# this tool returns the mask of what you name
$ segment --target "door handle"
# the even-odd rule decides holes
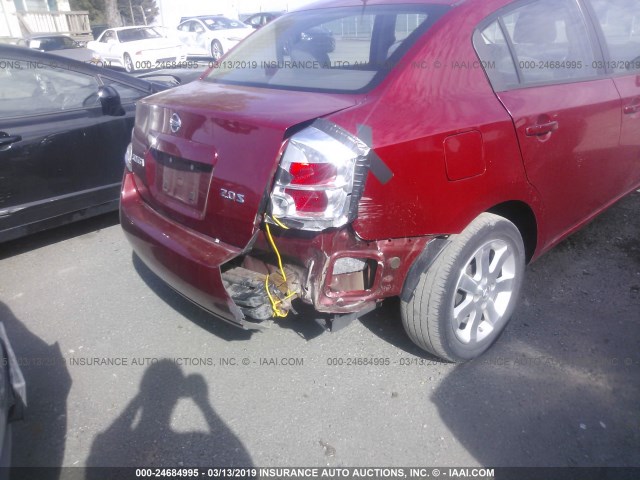
[[[5,132],[0,132],[0,147],[7,146],[14,143],[18,142],[22,140],[22,137],[19,135],[15,135],[11,136],[4,133]]]
[[[528,136],[542,136],[555,131],[559,128],[559,123],[556,121],[550,121],[550,122],[539,124],[532,126],[526,128],[525,133]]]
[[[629,105],[624,107],[624,113],[627,114],[634,114],[640,112],[640,104],[636,104],[632,105]]]

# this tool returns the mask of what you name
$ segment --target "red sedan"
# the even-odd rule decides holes
[[[121,198],[121,223],[139,257],[172,287],[214,315],[248,329],[258,329],[305,302],[326,315],[326,325],[335,327],[372,309],[385,297],[400,296],[403,326],[415,344],[449,361],[465,361],[479,356],[497,339],[515,310],[526,265],[640,184],[640,4],[634,0],[414,0],[409,2],[329,0],[283,16],[251,35],[199,81],[143,99],[138,105]],[[308,35],[308,31],[327,31],[332,36]]]

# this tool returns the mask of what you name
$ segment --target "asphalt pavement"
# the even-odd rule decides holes
[[[28,407],[26,420],[14,425],[14,465],[31,466],[502,466],[640,466],[640,201],[640,193],[634,193],[529,267],[520,306],[499,342],[481,359],[462,365],[445,364],[415,348],[402,331],[397,300],[386,301],[383,307],[338,333],[324,333],[308,312],[284,320],[263,333],[249,333],[217,321],[169,289],[132,254],[115,213],[0,245],[0,320],[4,322],[28,383]]]

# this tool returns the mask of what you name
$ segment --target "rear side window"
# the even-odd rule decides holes
[[[513,72],[511,66],[515,68],[519,84],[526,85],[550,83],[558,83],[589,78],[597,75],[597,63],[584,16],[575,0],[538,0],[509,11],[502,15],[494,22],[474,35],[474,44],[494,88],[499,90],[511,87],[513,80]],[[507,52],[515,63],[510,66]]]
[[[474,35],[474,45],[492,85],[495,91],[502,91],[519,84],[517,71],[510,51],[502,30],[498,21],[495,21],[482,30],[477,30]]]
[[[608,70],[612,70],[617,73],[635,71],[640,71],[640,2],[636,0],[589,0],[592,6],[603,33],[608,50],[609,56],[606,66]]]
[[[439,5],[363,5],[365,6],[332,8],[294,12],[274,20],[249,37],[229,53],[227,57],[214,68],[205,80],[213,82],[302,90],[325,91],[362,91],[377,83],[397,62],[408,49],[449,7]]]

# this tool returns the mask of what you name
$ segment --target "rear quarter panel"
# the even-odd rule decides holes
[[[377,154],[393,173],[392,179],[383,185],[373,175],[369,175],[354,228],[358,235],[367,240],[427,235],[459,233],[479,214],[502,202],[516,200],[529,204],[537,216],[542,209],[535,191],[527,182],[515,131],[510,117],[495,95],[479,62],[472,44],[472,32],[481,20],[507,1],[491,2],[469,2],[451,10],[407,53],[402,61],[360,107],[335,114],[330,119],[355,133],[363,123],[372,129],[372,146]],[[484,164],[484,172],[468,178],[449,180],[445,158],[445,141],[452,136],[473,131],[481,133],[483,148],[465,154],[480,157],[467,159],[470,165]]]

